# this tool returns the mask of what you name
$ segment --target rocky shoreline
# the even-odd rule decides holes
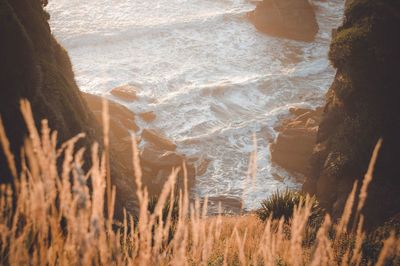
[[[136,123],[136,114],[124,106],[112,101],[109,101],[110,127],[110,141],[123,165],[127,166],[133,173],[132,158],[132,133],[135,133],[136,139],[139,145],[141,145],[140,159],[143,173],[143,180],[148,189],[151,196],[155,196],[160,193],[162,188],[173,168],[181,167],[185,162],[187,167],[189,190],[193,185],[195,180],[197,160],[190,158],[176,151],[177,145],[173,142],[154,129],[145,128],[141,130]],[[102,105],[103,97],[86,93],[82,94],[87,103],[90,110],[95,114],[97,120],[101,125]],[[178,184],[182,185],[183,176],[180,174]]]
[[[141,128],[137,125],[136,120],[138,118],[151,124],[147,117],[143,117],[143,113],[136,114],[124,106],[108,99],[109,106],[110,122],[110,141],[113,154],[122,165],[133,174],[131,133],[134,133],[140,149],[140,161],[143,174],[143,183],[147,187],[151,197],[159,195],[173,168],[181,167],[185,162],[188,176],[188,187],[189,191],[194,187],[196,176],[200,176],[205,174],[211,161],[206,155],[198,157],[191,157],[177,151],[178,145],[171,140],[165,137],[159,130],[152,128]],[[221,212],[226,214],[241,213],[243,205],[241,199],[221,196],[208,198],[210,214]],[[94,114],[98,123],[102,125],[102,97],[95,95],[82,92],[82,96],[86,101],[89,108]],[[182,171],[178,174],[177,187],[183,189],[183,176]],[[152,111],[151,113],[152,119],[156,116]],[[221,204],[221,209],[219,210],[219,204]]]

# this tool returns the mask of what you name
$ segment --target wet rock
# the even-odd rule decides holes
[[[216,196],[214,197],[210,197],[208,198],[209,208],[209,212],[212,214],[216,214],[220,213],[225,214],[239,214],[243,212],[243,203],[241,199],[236,197],[224,196]],[[221,209],[219,211],[219,207],[220,205]],[[204,200],[201,201],[204,202]]]
[[[122,100],[127,101],[133,101],[137,100],[136,88],[132,86],[128,85],[122,85],[124,86],[117,87],[111,90],[111,94],[116,97]]]
[[[256,9],[248,14],[251,21],[256,27],[259,30],[271,35],[309,42],[313,41],[319,29],[316,18],[314,9],[308,0],[265,0],[259,3],[258,2]]]
[[[310,172],[310,160],[317,137],[318,126],[322,113],[321,109],[314,110],[302,109],[293,109],[289,111],[295,116],[283,121],[281,125],[276,128],[280,132],[274,143],[270,144],[271,158],[272,161],[290,172],[307,176]]]
[[[147,112],[143,112],[138,115],[146,122],[151,122],[155,120],[156,119],[156,115],[153,111],[149,111]]]
[[[157,168],[171,168],[177,166],[181,166],[185,158],[185,157],[175,152],[171,151],[167,151],[159,150],[153,147],[149,146],[145,146],[141,152],[140,157],[142,161],[146,164],[154,166]]]
[[[154,144],[154,145],[159,147],[159,149],[164,149],[170,151],[175,151],[177,146],[175,146],[177,145],[165,137],[160,133],[153,129],[144,129],[142,133],[142,137],[146,140]]]
[[[119,138],[123,138],[129,135],[129,130],[136,131],[139,129],[135,122],[135,114],[127,108],[119,104],[112,101],[108,101],[109,108],[110,126],[111,131]],[[103,98],[100,96],[90,94],[81,92],[83,96],[87,103],[89,108],[95,115],[98,122],[102,125],[102,104]]]
[[[186,157],[182,154],[173,151],[163,150],[158,147],[151,145],[146,145],[142,150],[140,154],[140,158],[142,166],[145,175],[151,177],[144,180],[144,183],[148,188],[151,195],[156,195],[160,193],[163,187],[163,185],[168,179],[173,169],[181,168],[178,174],[176,184],[177,182],[178,187],[183,188],[184,186],[184,181],[183,166],[185,162],[187,172],[188,188],[190,189],[194,184],[196,173],[195,167],[193,163],[188,163]]]

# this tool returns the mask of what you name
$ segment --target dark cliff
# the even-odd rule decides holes
[[[101,129],[83,99],[75,82],[71,64],[67,53],[55,39],[51,33],[48,21],[49,17],[48,13],[44,11],[40,0],[0,0],[0,113],[6,128],[6,132],[11,141],[11,149],[17,156],[26,136],[26,130],[19,109],[19,101],[23,98],[28,99],[31,103],[36,122],[39,127],[41,119],[48,119],[50,128],[58,131],[59,141],[63,142],[81,132],[85,132],[87,136],[79,145],[88,147],[96,141],[102,143]],[[134,206],[134,184],[129,167],[120,163],[117,155],[111,154],[111,164],[112,180],[117,188],[117,213],[121,214],[123,206],[133,212]],[[9,182],[11,178],[5,162],[4,155],[1,150],[0,155],[0,168],[1,182]]]
[[[400,59],[400,2],[396,0],[354,0],[346,2],[345,14],[343,25],[333,32],[333,38],[330,49],[329,58],[337,71],[334,81],[327,94],[323,117],[318,132],[317,141],[312,158],[312,173],[308,178],[304,186],[304,190],[316,194],[323,205],[336,215],[340,214],[342,207],[355,179],[361,179],[366,171],[373,149],[379,138],[383,138],[383,144],[374,173],[374,179],[368,191],[368,198],[364,212],[369,227],[386,220],[400,211],[400,106],[399,99],[400,69],[399,65]]]

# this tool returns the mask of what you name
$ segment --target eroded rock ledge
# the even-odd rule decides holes
[[[303,41],[309,42],[313,41],[319,29],[313,6],[310,4],[308,0],[263,0],[257,4],[256,9],[248,14],[251,21],[256,27],[259,30],[265,33],[275,36],[288,38]]]
[[[270,146],[271,156],[271,160],[275,163],[281,166],[293,174],[298,175],[308,176],[311,170],[310,161],[316,141],[317,137],[318,126],[320,122],[322,113],[322,108],[318,108],[314,110],[301,108],[290,108],[291,117],[284,120],[282,122],[276,129],[279,133],[277,138]]]

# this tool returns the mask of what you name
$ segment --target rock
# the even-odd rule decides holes
[[[117,87],[111,90],[111,94],[116,97],[122,100],[127,101],[133,101],[137,100],[136,89],[135,87],[128,85],[122,85],[124,86]]]
[[[123,138],[129,136],[129,130],[136,131],[139,129],[135,122],[135,114],[124,106],[119,104],[112,101],[108,101],[109,108],[110,124],[110,129],[113,134],[118,138]],[[102,104],[103,98],[100,96],[90,94],[81,92],[83,96],[87,103],[89,108],[95,115],[98,122],[102,125]]]
[[[165,182],[167,182],[173,168],[181,167],[181,171],[178,174],[176,183],[180,189],[184,187],[184,177],[182,167],[187,160],[185,156],[176,152],[157,149],[160,147],[153,146],[148,144],[142,150],[140,154],[140,158],[143,170],[146,174],[145,175],[151,177],[144,180],[144,183],[148,188],[151,195],[158,195],[161,191]],[[196,171],[195,167],[193,163],[186,163],[188,186],[189,190],[193,186],[195,181]]]
[[[118,139],[122,139],[130,136],[128,129],[122,124],[121,123],[119,119],[114,117],[110,116],[109,121],[111,134],[112,134]],[[100,111],[93,111],[97,121],[102,125],[102,112]]]
[[[300,116],[311,111],[309,110],[311,109],[305,108],[291,107],[293,108],[289,108],[290,115],[291,114],[296,116]]]
[[[309,175],[311,169],[310,165],[310,161],[317,138],[318,125],[317,121],[319,121],[321,114],[320,110],[313,110],[300,109],[296,110],[291,110],[291,114],[298,114],[294,117],[286,120],[279,127],[279,133],[274,143],[270,144],[271,160],[284,168],[290,172],[301,174],[306,176]]]
[[[175,151],[177,146],[175,146],[177,145],[165,137],[160,133],[155,130],[151,129],[143,129],[142,136],[144,139],[152,143],[157,146],[161,149],[163,149],[171,151]]]
[[[151,122],[155,120],[156,119],[156,115],[153,111],[149,111],[147,112],[143,112],[138,115],[146,122]]]
[[[224,196],[216,196],[214,197],[210,197],[208,198],[209,208],[209,212],[212,214],[218,214],[219,212],[219,205],[221,205],[221,208],[220,213],[225,214],[239,214],[243,212],[243,203],[242,199],[236,197]],[[204,199],[200,201],[204,203]]]
[[[256,27],[259,30],[268,34],[280,37],[284,37],[297,40],[310,42],[314,40],[319,28],[316,18],[314,9],[308,0],[265,0],[257,4],[256,9],[248,14],[251,21]]]
[[[181,166],[185,158],[185,157],[175,152],[158,150],[156,148],[149,146],[145,146],[141,152],[140,155],[141,160],[145,163],[149,165],[151,165],[157,168],[170,168],[178,166]]]

